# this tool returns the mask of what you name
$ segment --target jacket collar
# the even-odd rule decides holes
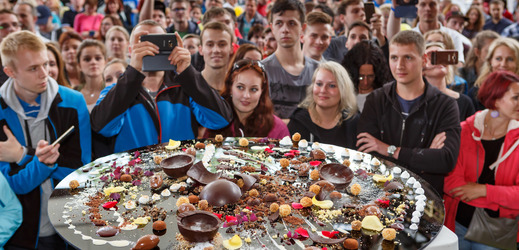
[[[425,87],[423,97],[419,102],[419,106],[437,96],[438,95],[443,94],[437,88],[428,83],[428,81],[424,78],[423,78],[425,85]],[[394,103],[398,103],[396,89],[397,84],[395,80],[391,82],[384,85],[383,88],[386,97]]]
[[[16,95],[14,88],[14,78],[9,78],[0,88],[0,95],[7,105],[19,115],[23,120],[28,119],[25,115],[25,113]],[[58,92],[59,86],[55,80],[48,76],[48,81],[47,90],[41,93],[40,111],[35,121],[46,119],[50,108],[54,99]]]

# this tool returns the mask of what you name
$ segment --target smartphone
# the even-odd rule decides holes
[[[143,56],[143,62],[142,69],[144,72],[161,71],[165,71],[176,70],[176,66],[170,64],[168,58],[172,50],[177,46],[177,42],[175,34],[152,34],[150,35],[145,35],[141,36],[141,41],[148,41],[158,46],[159,48],[159,53],[154,56]]]
[[[177,42],[175,34],[152,34],[148,35],[144,35],[140,37],[141,41],[148,41],[158,46],[160,52],[166,51],[170,52],[177,46]]]
[[[431,52],[431,64],[436,65],[454,65],[458,64],[458,51],[456,50],[443,50],[441,51],[435,51]]]
[[[365,3],[364,4],[364,8],[366,20],[367,25],[368,24],[370,24],[370,20],[375,12],[375,6],[373,2],[367,2]]]

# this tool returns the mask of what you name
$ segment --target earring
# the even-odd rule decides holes
[[[490,115],[492,118],[496,118],[499,117],[499,112],[496,110],[492,110],[494,111],[491,111]]]

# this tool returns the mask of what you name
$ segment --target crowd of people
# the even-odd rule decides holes
[[[298,131],[303,139],[347,147],[392,161],[416,173],[429,182],[445,201],[445,225],[457,234],[460,249],[499,249],[494,243],[465,237],[477,210],[482,209],[490,217],[515,219],[519,214],[519,167],[519,8],[508,9],[509,3],[501,0],[474,0],[464,14],[461,6],[449,0],[417,0],[415,18],[402,17],[403,6],[389,0],[375,0],[376,12],[367,18],[363,0],[322,1],[274,0],[164,0],[105,0],[70,0],[68,4],[55,0],[0,1],[0,48],[2,69],[0,76],[0,247],[8,250],[29,249],[64,249],[70,246],[57,234],[48,217],[47,204],[55,184],[76,169],[102,156],[168,141],[213,137],[218,134],[235,137],[266,137],[280,139]],[[154,34],[174,34],[176,46],[164,54],[158,44],[141,38]],[[160,59],[163,67],[173,67],[164,71],[150,70],[145,63]],[[70,136],[54,145],[55,140],[73,125],[74,129]],[[439,61],[442,53],[456,56],[454,61]]]

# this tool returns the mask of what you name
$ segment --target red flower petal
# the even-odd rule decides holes
[[[111,209],[109,208],[115,207],[118,202],[116,201],[110,201],[112,202],[107,202],[102,205],[102,207],[106,209]]]
[[[223,214],[213,213],[215,215],[220,219],[221,219]]]
[[[301,228],[296,229],[295,232],[296,232],[300,235],[306,238],[310,237],[309,236],[308,231],[306,229],[299,227]]]
[[[332,238],[337,234],[340,232],[336,231],[322,231],[322,235],[328,237],[328,238]]]
[[[292,203],[291,206],[292,204],[292,208],[297,209],[301,209],[304,207],[299,203]]]
[[[298,155],[300,155],[300,151],[298,150],[290,150],[290,153],[292,153],[297,156]]]
[[[238,219],[234,216],[226,216],[225,218],[227,222],[234,221],[232,220],[236,220]]]
[[[285,153],[284,156],[289,158],[293,158],[296,156],[294,154],[290,152],[291,153]]]
[[[321,164],[321,161],[310,161],[310,163],[309,161],[310,165],[315,166],[313,167],[317,166]]]
[[[264,151],[269,153],[273,153],[274,151],[273,150],[269,148],[265,148],[265,150]]]

